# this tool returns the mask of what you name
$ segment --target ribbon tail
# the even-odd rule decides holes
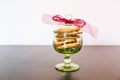
[[[41,22],[42,21],[44,23],[52,25],[58,25],[60,23],[52,20],[53,15],[47,14],[42,14]]]
[[[81,29],[82,31],[87,33],[91,35],[92,37],[96,38],[98,34],[98,29],[97,28],[93,26],[88,23],[86,23],[86,25]]]

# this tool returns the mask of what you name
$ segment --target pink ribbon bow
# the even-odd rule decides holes
[[[52,17],[53,20],[59,22],[67,24],[72,24],[80,28],[82,28],[85,24],[86,26],[86,22],[80,19],[74,19],[74,20],[63,18],[59,15],[56,15]]]
[[[91,35],[92,37],[96,38],[98,31],[99,30],[95,27],[84,21],[80,19],[69,20],[61,17],[60,15],[55,15],[55,16],[48,14],[43,14],[42,17],[42,22],[43,22],[47,24],[55,25],[59,25],[59,23],[63,23],[63,25],[67,23],[72,24],[79,27],[79,29],[80,27],[82,31],[87,33]]]

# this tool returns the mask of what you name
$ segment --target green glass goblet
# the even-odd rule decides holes
[[[56,52],[62,54],[64,54],[64,63],[60,63],[56,65],[55,66],[56,70],[64,72],[72,72],[76,71],[80,69],[79,65],[74,63],[71,63],[71,55],[78,53],[81,49],[83,44],[82,33],[79,29],[76,29],[78,28],[73,26],[71,27],[70,25],[68,26],[69,25],[65,26],[62,28],[58,28],[58,29],[54,31],[55,35],[54,41],[53,42],[53,46]]]

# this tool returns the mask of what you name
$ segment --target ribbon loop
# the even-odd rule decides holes
[[[80,19],[74,19],[74,20],[73,24],[80,27],[81,28],[86,25],[86,22]]]
[[[61,17],[60,15],[56,15],[52,17],[53,20],[58,22],[62,22]]]

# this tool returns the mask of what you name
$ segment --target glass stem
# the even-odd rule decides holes
[[[70,54],[65,54],[64,61],[64,67],[66,68],[70,68],[71,66],[71,59]]]

